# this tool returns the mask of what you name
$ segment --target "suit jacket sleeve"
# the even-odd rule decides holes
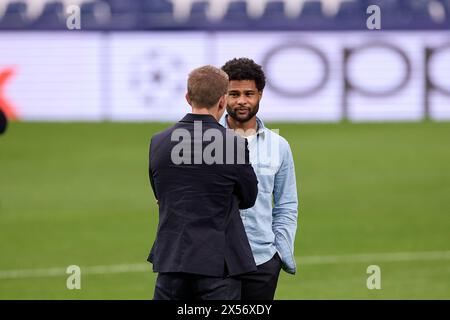
[[[239,164],[239,158],[236,167],[237,182],[236,185],[235,192],[239,200],[239,209],[247,209],[253,207],[256,201],[258,193],[258,181],[255,173],[253,168],[250,163],[248,146],[248,142],[245,138],[245,154],[244,164]],[[239,142],[238,147],[239,149]]]
[[[156,191],[154,182],[152,169],[151,166],[152,154],[152,150],[153,138],[152,138],[150,143],[149,154],[149,174],[150,184],[154,194],[155,198],[155,199],[159,200],[158,199]]]

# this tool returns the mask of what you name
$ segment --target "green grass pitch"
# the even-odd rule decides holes
[[[450,299],[450,123],[421,123],[357,124],[269,124],[270,128],[277,129],[290,142],[295,159],[300,201],[299,224],[295,249],[299,270],[296,276],[281,274],[276,299]],[[0,299],[151,299],[155,280],[149,263],[147,271],[91,272],[83,275],[83,267],[145,264],[157,227],[157,209],[147,178],[148,145],[151,135],[170,125],[149,123],[13,123],[6,135],[0,137]],[[67,290],[66,285],[67,274],[20,276],[23,270],[65,268],[70,265],[79,265],[82,271],[81,290]],[[381,269],[381,290],[369,290],[366,285],[368,265],[378,265]],[[397,259],[400,252],[408,253],[413,258]],[[430,258],[420,252],[443,252]],[[8,276],[7,271],[18,271],[19,277]]]

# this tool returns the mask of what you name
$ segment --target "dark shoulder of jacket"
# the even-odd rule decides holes
[[[163,143],[168,137],[170,140],[170,137],[172,133],[176,127],[176,125],[174,125],[170,127],[153,135],[150,140],[150,148],[154,150],[165,143]]]

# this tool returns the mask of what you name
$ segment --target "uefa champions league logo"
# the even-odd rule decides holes
[[[157,108],[161,107],[166,108],[174,106],[173,101],[174,97],[183,96],[186,89],[186,81],[184,75],[188,73],[186,65],[181,56],[159,50],[151,50],[133,61],[130,69],[129,80],[130,88],[135,94],[141,105],[146,108]]]

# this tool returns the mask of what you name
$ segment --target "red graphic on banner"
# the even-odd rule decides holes
[[[6,68],[8,69],[0,70],[0,108],[5,114],[7,118],[13,120],[17,119],[17,114],[12,104],[6,99],[4,89],[7,82],[15,73],[15,70],[12,68]]]

